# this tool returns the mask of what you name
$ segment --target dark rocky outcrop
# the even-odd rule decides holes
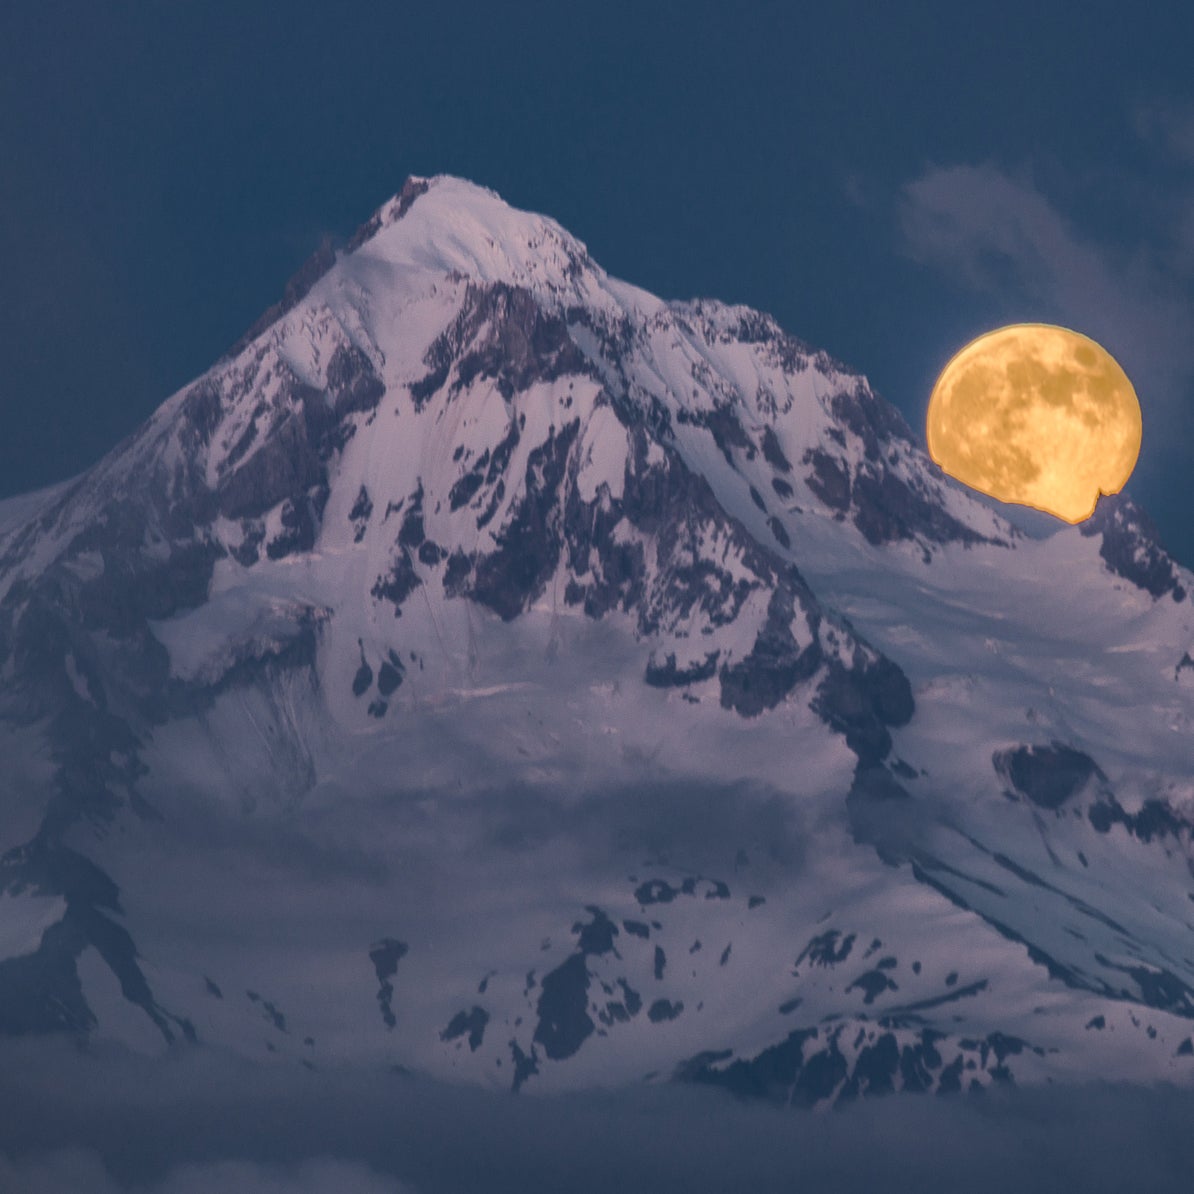
[[[490,1018],[488,1012],[478,1006],[473,1006],[470,1010],[457,1012],[447,1026],[440,1034],[441,1041],[448,1042],[467,1036],[470,1052],[475,1052],[483,1043],[485,1030]]]
[[[600,956],[614,951],[614,939],[620,931],[602,910],[591,905],[589,921],[573,924],[572,931],[577,938],[577,948],[567,959],[542,979],[537,1007],[538,1018],[533,1038],[550,1060],[562,1060],[575,1054],[596,1028],[588,1013],[590,977],[586,959],[590,956]]]
[[[507,401],[536,382],[553,380],[564,375],[590,373],[590,364],[570,336],[565,318],[546,311],[528,290],[503,283],[469,284],[458,316],[429,348],[423,361],[429,372],[409,387],[416,407],[420,407],[446,384],[453,371],[452,393],[469,386],[476,378],[493,380]]]
[[[927,1027],[905,1035],[904,1042],[888,1027],[848,1029],[843,1025],[799,1028],[752,1058],[728,1061],[728,1051],[703,1053],[677,1067],[673,1080],[720,1087],[742,1097],[807,1108],[828,1102],[843,1106],[861,1097],[881,1096],[899,1089],[916,1092],[958,1093],[962,1088],[962,1074],[970,1073],[971,1088],[982,1087],[976,1076],[981,1073],[990,1083],[1012,1082],[1008,1060],[1031,1048],[1038,1055],[1043,1051],[1018,1038],[995,1032],[981,1038],[949,1040],[944,1033]],[[856,1031],[856,1052],[851,1063],[841,1048],[843,1032]],[[943,1053],[947,1044],[958,1051],[953,1061],[946,1066]]]
[[[348,344],[339,346],[332,355],[328,363],[326,373],[328,392],[334,414],[338,420],[351,413],[372,411],[385,393],[385,387],[368,357],[357,346]]]
[[[644,677],[645,683],[650,686],[662,688],[686,686],[712,678],[716,673],[716,668],[719,652],[713,651],[706,654],[704,659],[691,662],[683,667],[677,667],[675,653],[669,653],[662,664],[657,664],[652,656],[648,661]]]
[[[721,705],[751,718],[776,706],[800,683],[814,675],[824,659],[816,630],[819,618],[802,582],[794,577],[776,586],[769,603],[767,618],[748,655],[736,664],[722,666],[719,674],[721,685]],[[798,643],[792,631],[797,605],[808,615],[814,637],[804,644]]]
[[[1055,740],[1048,746],[1020,746],[995,752],[991,760],[996,771],[1015,791],[1040,807],[1053,810],[1078,793],[1094,778],[1104,782],[1106,778],[1090,756]]]
[[[807,960],[811,966],[831,967],[840,964],[849,958],[856,939],[856,934],[850,934],[844,937],[837,929],[830,929],[812,938],[796,958],[793,969],[797,971],[802,963]]]
[[[1146,800],[1137,813],[1128,813],[1111,793],[1104,792],[1088,811],[1088,821],[1098,833],[1108,833],[1113,825],[1121,825],[1128,833],[1142,842],[1147,843],[1157,838],[1169,837],[1180,840],[1183,836],[1190,838],[1192,831],[1190,824],[1176,813],[1166,802],[1158,800]]]
[[[383,938],[370,947],[369,954],[379,985],[377,999],[383,1021],[388,1029],[392,1030],[396,1025],[397,1021],[392,1005],[394,989],[392,980],[396,973],[399,961],[409,952],[409,948],[405,943],[393,938]]]
[[[1079,529],[1084,536],[1101,536],[1100,555],[1108,569],[1158,599],[1167,594],[1176,602],[1184,601],[1187,594],[1177,575],[1173,562],[1162,545],[1155,525],[1144,510],[1134,504],[1126,494],[1101,495],[1092,516],[1081,523]]]
[[[650,1022],[656,1024],[675,1020],[683,1013],[684,1005],[682,1001],[675,1002],[665,999],[654,1000],[648,1009],[647,1015]]]
[[[562,546],[559,531],[561,485],[568,456],[579,429],[579,422],[574,420],[558,431],[553,427],[546,441],[529,454],[526,467],[524,495],[513,516],[500,535],[495,552],[475,560],[472,581],[466,591],[475,600],[492,609],[505,621],[512,620],[542,593],[559,560]]]
[[[13,895],[61,896],[66,908],[62,919],[46,929],[35,952],[0,960],[0,1035],[37,1034],[62,1031],[84,1033],[95,1026],[95,1016],[86,1001],[78,972],[78,959],[85,949],[93,947],[118,981],[123,997],[146,1014],[168,1044],[181,1037],[192,1042],[198,1038],[191,1023],[159,1004],[140,965],[138,951],[129,932],[112,917],[124,915],[119,890],[106,873],[86,857],[58,843],[48,833],[28,845],[8,851],[0,860],[0,889]]]
[[[888,727],[898,727],[908,723],[914,711],[914,702],[909,681],[899,667],[885,657],[868,658],[859,651],[848,669],[836,658],[827,661],[826,673],[818,687],[812,706],[831,728],[844,734],[847,744],[857,755],[862,768],[876,767],[890,752],[892,741]]]

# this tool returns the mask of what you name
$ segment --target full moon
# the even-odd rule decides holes
[[[926,419],[929,455],[946,472],[976,490],[1004,501],[1032,506],[1075,524],[1090,516],[1100,495],[1117,493],[1130,477],[1140,450],[1143,422],[1137,395],[1121,367],[1101,345],[1076,332],[1054,325],[1027,323],[1000,328],[971,341],[948,362],[932,390]]]

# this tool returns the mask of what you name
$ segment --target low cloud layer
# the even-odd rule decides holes
[[[0,1156],[0,1189],[18,1194],[127,1194],[134,1189],[140,1194],[285,1194],[415,1194],[409,1187],[357,1163],[325,1158],[290,1164],[265,1164],[242,1160],[227,1160],[204,1164],[183,1164],[156,1181],[129,1186],[114,1179],[97,1152],[73,1149],[11,1161]]]
[[[451,1087],[408,1075],[360,1070],[301,1071],[248,1064],[196,1050],[156,1063],[127,1056],[80,1053],[55,1042],[8,1044],[0,1053],[0,1189],[32,1192],[69,1189],[100,1194],[184,1194],[213,1189],[239,1194],[394,1191],[445,1194],[541,1190],[678,1192],[829,1190],[842,1194],[936,1190],[1052,1192],[1069,1186],[1086,1191],[1186,1192],[1194,1165],[1194,1095],[1186,1091],[1116,1087],[1006,1091],[966,1098],[890,1097],[836,1112],[808,1114],[742,1103],[714,1092],[667,1087],[544,1098]]]

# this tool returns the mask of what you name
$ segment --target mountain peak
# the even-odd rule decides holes
[[[139,1030],[240,1046],[307,1062],[333,1040],[447,1073],[521,1086],[640,1081],[644,1070],[794,1102],[842,1101],[899,1086],[922,1091],[1077,1073],[1171,1075],[1174,1058],[1193,1054],[1194,968],[1188,953],[1191,679],[1188,602],[1156,598],[1190,588],[1124,500],[1099,507],[1103,551],[1081,533],[1028,542],[933,466],[905,424],[862,376],[796,340],[763,313],[710,301],[666,302],[606,275],[563,228],[458,178],[409,179],[338,253],[325,246],[239,348],[165,404],[143,430],[70,485],[0,510],[0,723],[4,776],[0,935],[0,1032],[126,1032],[131,1008]],[[312,834],[287,874],[281,918],[257,920],[262,870],[230,902],[224,841],[275,838],[253,819]],[[340,887],[368,857],[372,880]]]
[[[231,360],[302,302],[338,264],[350,272],[352,259],[360,254],[360,270],[374,274],[379,264],[409,275],[423,273],[454,276],[482,284],[503,283],[525,287],[542,300],[578,302],[593,294],[582,294],[575,283],[584,270],[597,270],[584,245],[550,218],[513,208],[492,190],[455,176],[443,174],[430,177],[408,176],[401,189],[379,207],[338,252],[329,236],[287,281],[279,301],[269,306],[224,355],[223,360]]]
[[[482,284],[502,283],[526,287],[542,299],[571,292],[573,302],[580,298],[575,282],[582,271],[595,269],[584,244],[548,217],[514,208],[492,190],[449,174],[426,178],[411,176],[397,194],[383,204],[350,241],[348,249],[403,270],[418,270],[458,276]]]

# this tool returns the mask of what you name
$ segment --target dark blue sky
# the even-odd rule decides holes
[[[1134,379],[1145,411],[1145,447],[1131,491],[1149,507],[1175,554],[1194,565],[1194,90],[1190,70],[1194,9],[1186,3],[1081,3],[704,3],[362,3],[43,0],[2,6],[0,48],[0,496],[47,484],[91,464],[174,390],[207,367],[271,301],[324,235],[344,238],[411,173],[456,172],[563,222],[608,270],[667,297],[712,296],[772,311],[789,330],[857,367],[921,429],[929,389],[941,365],[972,335],[1012,319],[1066,323],[1104,342]]]

